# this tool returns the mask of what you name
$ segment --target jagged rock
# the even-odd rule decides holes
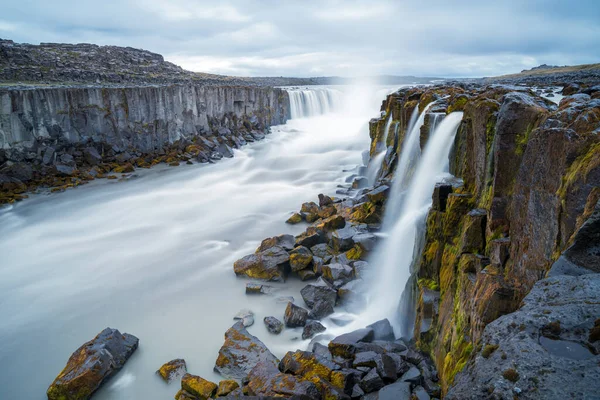
[[[281,246],[274,246],[258,253],[248,255],[234,263],[234,272],[238,275],[245,275],[251,278],[272,281],[284,281],[286,268],[289,266],[289,255]]]
[[[316,282],[306,285],[300,292],[304,301],[308,307],[312,309],[318,301],[322,301],[331,304],[332,308],[335,304],[337,299],[337,292],[326,282],[320,277]]]
[[[298,213],[294,213],[293,215],[289,217],[286,221],[286,223],[291,224],[297,224],[303,221],[303,219],[302,214]]]
[[[376,236],[370,233],[360,233],[353,236],[352,239],[355,243],[361,246],[361,248],[368,252],[374,249],[377,242],[377,240]]]
[[[305,398],[318,398],[320,395],[319,391],[313,383],[300,377],[280,372],[277,368],[275,364],[265,361],[261,361],[254,366],[248,375],[248,384],[249,394],[253,396],[274,396],[278,397],[305,396]]]
[[[432,205],[432,209],[438,211],[445,212],[447,203],[448,195],[452,193],[453,190],[452,185],[448,184],[439,183],[435,185],[434,191],[432,197],[433,201]]]
[[[350,266],[334,263],[333,264],[325,265],[322,268],[323,278],[331,283],[335,281],[342,280],[348,281],[353,278],[353,270]]]
[[[375,368],[372,368],[362,379],[360,382],[360,386],[365,393],[369,393],[377,391],[384,387],[384,382],[378,374]]]
[[[413,366],[406,372],[401,376],[399,380],[404,382],[404,381],[412,383],[418,383],[421,379],[421,373],[418,368],[417,368]]]
[[[375,359],[376,363],[376,368],[377,372],[385,382],[392,382],[396,380],[397,376],[397,365],[394,358],[384,353],[385,354],[378,354]]]
[[[281,333],[283,329],[284,325],[281,321],[274,317],[270,316],[264,318],[264,322],[267,329],[270,333],[277,334]]]
[[[223,397],[228,395],[231,393],[235,390],[239,388],[239,385],[237,381],[233,380],[223,380],[219,382],[218,387],[216,394],[217,397]]]
[[[396,382],[381,389],[378,394],[378,400],[411,400],[411,387],[410,383],[404,382]]]
[[[394,341],[395,337],[393,329],[388,319],[384,319],[367,326],[367,328],[372,328],[374,332],[373,340]]]
[[[334,230],[331,234],[330,245],[337,253],[346,251],[350,249],[354,246],[354,242],[353,237],[358,233],[356,229],[352,226],[347,226],[342,229]]]
[[[338,336],[329,343],[328,347],[332,355],[347,358],[352,358],[356,350],[358,344],[364,342],[372,342],[374,335],[374,331],[370,328],[364,328]]]
[[[328,196],[323,194],[319,194],[318,196],[319,200],[319,207],[324,207],[333,204],[333,200],[332,198]]]
[[[307,202],[302,204],[301,208],[301,212],[309,214],[318,214],[319,210],[319,206],[316,203],[312,202]]]
[[[253,366],[262,361],[267,362],[276,363],[277,359],[259,339],[249,334],[241,322],[236,322],[225,334],[225,342],[221,348],[214,368],[226,378],[237,379],[242,379],[249,373]]]
[[[298,275],[302,281],[306,281],[310,280],[315,279],[317,278],[317,274],[313,271],[315,270],[308,269],[304,269],[297,272]]]
[[[284,234],[281,235],[265,239],[261,242],[261,245],[257,248],[256,253],[260,253],[273,247],[278,246],[282,248],[287,251],[293,250],[295,246],[295,240],[294,235]]]
[[[295,244],[298,246],[302,246],[306,247],[311,248],[314,246],[325,242],[324,236],[318,233],[313,233],[311,234],[302,234],[296,237],[296,239]]]
[[[355,368],[360,367],[365,367],[376,368],[377,364],[376,360],[379,354],[373,351],[366,351],[364,352],[360,352],[356,353],[353,362],[352,366]]]
[[[302,340],[306,340],[311,338],[318,333],[324,332],[326,329],[322,324],[317,321],[309,321],[304,327],[302,335]]]
[[[322,319],[334,313],[334,304],[326,300],[318,300],[311,309],[309,313],[309,318],[313,319],[318,320]]]
[[[187,371],[185,360],[181,359],[174,359],[162,365],[156,372],[160,377],[168,383],[183,376]]]
[[[217,391],[218,385],[214,383],[197,376],[186,373],[183,377],[181,383],[181,390],[176,394],[175,399],[178,400],[186,400],[190,398],[200,400],[207,400],[213,397]]]
[[[308,316],[308,311],[300,307],[293,304],[290,301],[287,305],[284,316],[284,322],[287,327],[301,327],[305,326]]]
[[[298,246],[290,252],[290,256],[289,261],[292,272],[297,272],[306,268],[310,265],[313,259],[313,256],[309,249],[303,246]]]
[[[330,260],[335,253],[334,250],[325,243],[321,243],[311,247],[310,249],[314,256],[319,257],[326,263]]]
[[[351,393],[351,397],[353,400],[363,398],[361,397],[365,395],[365,393],[362,389],[359,384],[355,384],[352,389]]]
[[[266,285],[257,283],[247,283],[246,286],[246,294],[268,294],[272,293],[275,289],[271,286]]]
[[[329,232],[344,228],[346,224],[345,218],[339,215],[335,215],[321,221],[321,222],[316,225],[317,229],[327,232]],[[307,246],[310,247],[312,246]]]
[[[414,388],[413,393],[413,397],[416,397],[416,400],[430,400],[430,397],[426,390],[422,387],[420,386],[418,386]]]
[[[340,367],[328,359],[320,357],[311,352],[297,350],[296,352],[288,351],[279,364],[279,368],[281,372],[308,377],[319,375],[326,379],[330,380],[332,372],[340,369]]]
[[[133,353],[138,347],[139,339],[132,335],[126,333],[122,335],[117,329],[106,328],[90,341],[84,344],[72,354],[65,367],[55,379],[48,389],[47,394],[49,400],[78,399],[88,399],[102,384],[106,380],[118,372]]]
[[[356,278],[364,278],[367,273],[367,272],[370,268],[368,262],[364,261],[354,261],[352,264],[353,266]]]

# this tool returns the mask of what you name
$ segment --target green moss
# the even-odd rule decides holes
[[[528,142],[532,131],[533,131],[533,124],[529,124],[525,132],[521,133],[522,134],[517,134],[516,139],[516,147],[517,145],[515,152],[517,155],[522,156],[525,148],[526,148]]]
[[[482,352],[482,357],[486,358],[486,359],[490,357],[493,352],[497,350],[499,346],[497,345],[493,345],[489,344],[485,346]]]
[[[506,370],[503,372],[503,377],[508,380],[512,382],[517,382],[519,379],[519,375],[517,371],[515,369],[511,368]]]
[[[567,171],[563,179],[561,186],[557,192],[557,194],[560,198],[562,203],[566,200],[566,196],[570,189],[578,180],[583,179],[594,169],[600,166],[600,143],[595,143],[582,155],[573,162]]]
[[[467,103],[468,99],[466,96],[461,96],[452,104],[448,107],[448,113],[450,113],[456,111],[462,111]]]
[[[440,286],[439,285],[435,280],[427,278],[422,278],[418,280],[418,286],[421,287],[426,287],[431,290],[435,291],[439,291],[440,290]]]

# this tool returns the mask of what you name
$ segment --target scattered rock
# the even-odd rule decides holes
[[[320,277],[316,282],[306,285],[300,292],[304,301],[308,307],[312,309],[318,301],[321,301],[332,305],[332,309],[335,304],[337,299],[337,292],[326,282]]]
[[[184,359],[174,359],[162,365],[156,372],[160,377],[168,383],[183,376],[187,371],[186,363]]]
[[[317,321],[309,321],[304,327],[302,335],[302,340],[306,340],[311,338],[318,333],[324,332],[326,329],[322,324]]]
[[[175,396],[175,400],[189,400],[187,399],[207,400],[214,396],[217,390],[218,385],[214,383],[197,376],[186,373],[183,377],[181,383],[181,389]]]
[[[286,269],[289,265],[289,255],[281,246],[274,246],[259,253],[247,255],[234,263],[234,272],[238,275],[245,275],[251,278],[256,279],[272,281],[285,281]]]
[[[284,327],[284,325],[281,321],[274,317],[270,316],[264,318],[264,322],[268,331],[273,334],[280,334]]]
[[[290,252],[290,256],[289,261],[292,272],[297,272],[306,268],[310,265],[313,259],[313,255],[311,253],[309,249],[303,246],[299,246]]]
[[[293,303],[289,302],[286,308],[284,316],[284,322],[287,327],[301,327],[305,326],[308,316],[308,311],[300,307],[293,304]]]

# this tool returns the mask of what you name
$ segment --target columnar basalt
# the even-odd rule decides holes
[[[402,142],[411,112],[418,105],[421,111],[431,101],[437,101],[428,113],[464,111],[463,121],[458,131],[450,158],[450,172],[463,181],[437,187],[427,220],[423,252],[413,272],[418,295],[414,334],[420,348],[432,355],[438,367],[444,392],[453,382],[455,374],[463,368],[478,345],[485,326],[502,315],[513,312],[538,280],[544,277],[553,263],[572,242],[572,236],[585,221],[598,200],[600,181],[600,92],[578,93],[565,97],[558,106],[537,95],[531,89],[499,86],[456,85],[405,89],[388,96],[382,106],[382,117],[371,120],[372,156],[376,151],[376,143],[383,139],[386,118],[390,115],[399,125],[397,142],[390,142],[381,177],[392,178],[393,163],[402,148]],[[427,138],[421,130],[422,148]]]

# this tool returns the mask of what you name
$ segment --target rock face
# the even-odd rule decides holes
[[[63,370],[49,387],[47,394],[49,400],[55,400],[88,399],[100,387],[103,382],[118,372],[137,348],[139,340],[134,336],[126,333],[122,335],[117,329],[106,328],[90,341],[84,344],[72,354]]]
[[[433,357],[439,370],[443,391],[449,390],[456,374],[465,367],[481,339],[485,327],[501,316],[515,311],[536,282],[545,276],[554,264],[552,274],[569,273],[575,275],[597,271],[600,264],[596,222],[583,225],[593,213],[600,196],[600,101],[593,85],[571,87],[569,94],[557,106],[526,87],[458,84],[426,88],[403,89],[390,95],[382,105],[383,117],[370,120],[371,156],[376,154],[389,115],[397,126],[398,135],[382,165],[383,176],[393,170],[413,110],[438,98],[434,112],[463,111],[463,117],[450,156],[450,170],[461,182],[438,186],[433,194],[433,206],[427,217],[422,254],[415,264],[411,282],[416,294],[414,335],[418,346]],[[428,138],[421,134],[421,148]],[[363,207],[355,212],[365,213],[369,210]]]
[[[481,340],[481,349],[463,371],[457,375],[454,386],[448,391],[447,399],[477,399],[486,398],[511,399],[516,395],[520,399],[558,399],[562,398],[577,399],[592,398],[598,394],[597,389],[600,378],[600,341],[592,334],[600,323],[600,274],[588,274],[577,277],[567,276],[556,276],[539,281],[523,301],[523,306],[516,312],[501,317],[485,327]]]
[[[256,363],[263,361],[273,363],[278,363],[277,358],[273,355],[259,339],[253,336],[246,330],[241,322],[236,322],[225,334],[225,341],[219,352],[214,369],[221,373],[224,377],[234,379],[244,379]]]

